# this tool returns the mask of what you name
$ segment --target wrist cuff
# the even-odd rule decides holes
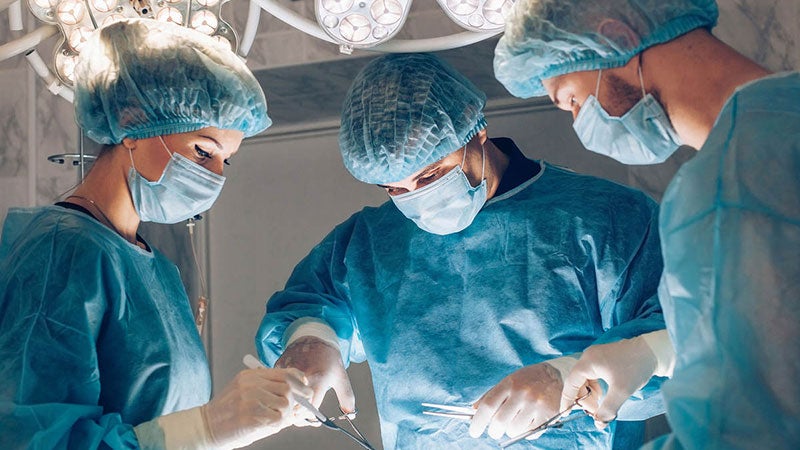
[[[562,382],[566,379],[568,375],[574,366],[578,361],[582,353],[581,352],[570,355],[564,356],[550,360],[544,362],[550,365],[560,372]]]
[[[315,337],[330,345],[339,351],[341,351],[338,338],[334,330],[326,323],[314,318],[302,318],[294,321],[287,330],[284,337],[285,341],[284,348],[286,348],[295,341],[303,337],[310,336]]]
[[[215,448],[210,441],[201,412],[201,407],[198,407],[162,416],[134,427],[134,431],[139,442],[140,447],[144,450],[209,450]]]
[[[674,371],[676,355],[668,334],[666,330],[660,330],[641,335],[641,337],[655,355],[657,366],[654,375],[664,377],[671,377]]]

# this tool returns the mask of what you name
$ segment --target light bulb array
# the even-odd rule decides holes
[[[317,20],[328,35],[347,48],[362,48],[371,47],[390,39],[398,32],[404,23],[411,5],[411,0],[315,0],[315,9]]]
[[[450,18],[460,26],[466,29],[477,32],[492,31],[499,31],[503,30],[505,22],[504,17],[513,5],[514,0],[436,0],[440,6]]]
[[[191,28],[213,37],[235,51],[238,40],[233,28],[220,17],[221,6],[230,0],[28,0],[29,8],[38,19],[58,26],[63,36],[61,42],[56,48],[54,59],[55,71],[61,81],[70,86],[74,83],[73,75],[76,59],[86,41],[95,30],[121,19],[142,17],[177,24]]]

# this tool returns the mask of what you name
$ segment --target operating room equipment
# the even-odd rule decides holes
[[[463,406],[439,404],[425,402],[421,404],[424,407],[423,414],[433,416],[463,420],[471,420],[477,410],[470,406]]]
[[[322,413],[319,409],[309,402],[309,400],[300,396],[294,395],[293,398],[297,403],[312,413],[317,420],[324,426],[329,429],[341,432],[367,450],[375,450],[374,448],[357,427],[350,417],[355,413],[348,414],[342,411],[342,416],[331,418]],[[243,359],[244,365],[250,369],[265,368],[267,367],[251,354],[247,354]],[[353,433],[335,423],[338,419],[340,422],[343,418],[353,428]]]
[[[532,435],[546,430],[550,428],[560,428],[564,424],[573,420],[584,417],[582,414],[574,414],[564,417],[567,414],[575,407],[580,405],[580,401],[581,401],[589,397],[591,393],[591,389],[587,386],[587,392],[582,396],[578,398],[568,407],[559,412],[538,426],[513,437],[500,442],[500,447],[505,448],[526,438]]]

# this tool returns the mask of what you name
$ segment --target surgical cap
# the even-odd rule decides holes
[[[715,0],[517,0],[506,18],[506,29],[495,50],[494,67],[495,76],[512,95],[523,98],[546,95],[542,80],[573,72],[613,68],[625,65],[631,58],[649,47],[669,41],[699,27],[712,28],[716,23],[718,12]]]
[[[389,54],[371,61],[357,76],[344,100],[339,139],[339,144],[345,166],[355,178],[366,183],[377,184],[396,182],[439,160],[463,146],[486,126],[482,111],[486,100],[485,94],[445,62],[432,54]]]
[[[75,70],[75,111],[78,124],[92,140],[105,144],[117,144],[127,137],[138,139],[170,134],[188,132],[211,126],[222,129],[241,130],[247,138],[262,131],[271,124],[263,91],[250,70],[227,46],[201,33],[178,25],[147,19],[126,19],[97,30],[81,50]]]

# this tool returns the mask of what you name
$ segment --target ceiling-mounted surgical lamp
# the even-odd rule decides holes
[[[444,11],[455,23],[464,28],[469,30],[478,32],[491,31],[502,31],[505,23],[505,15],[513,5],[513,0],[437,0],[437,2]]]
[[[121,19],[143,17],[165,22],[170,22],[192,28],[213,37],[235,50],[239,41],[232,27],[219,16],[221,8],[228,0],[28,0],[28,7],[38,19],[58,27],[62,35],[60,43],[56,46],[54,58],[55,71],[60,81],[69,86],[73,84],[73,74],[78,55],[90,35],[97,29]]]
[[[315,9],[317,21],[326,33],[336,41],[345,46],[345,53],[348,48],[368,48],[389,40],[397,33],[405,22],[412,0],[315,0]]]

